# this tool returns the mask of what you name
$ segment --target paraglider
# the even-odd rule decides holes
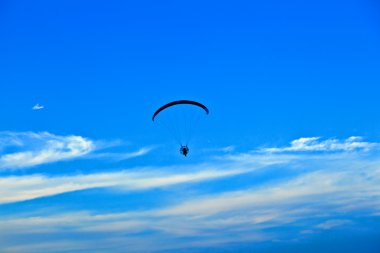
[[[180,153],[184,155],[186,157],[189,151],[189,147],[188,149],[187,145],[183,146],[181,146],[180,151]]]
[[[209,114],[209,109],[204,105],[198,102],[190,100],[178,100],[166,104],[162,106],[156,110],[152,117],[152,121],[164,126],[179,144],[180,146],[180,152],[183,156],[187,157],[190,151],[188,145],[191,140],[194,133],[195,129],[198,125],[201,118]]]

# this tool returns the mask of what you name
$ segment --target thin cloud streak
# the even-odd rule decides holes
[[[121,161],[139,157],[149,154],[155,148],[151,147],[145,147],[138,149],[139,150],[133,152],[117,153],[105,152],[99,153],[95,153],[88,156],[86,156],[86,158],[91,159],[97,159],[95,158],[104,159],[111,159],[117,161]]]
[[[363,150],[367,151],[379,146],[379,143],[374,143],[364,142],[362,137],[352,136],[343,141],[333,138],[325,140],[321,140],[321,137],[316,137],[300,138],[292,141],[290,146],[286,147],[278,148],[277,147],[273,148],[264,148],[260,150],[263,152],[273,153],[290,152],[323,151],[344,151]]]
[[[348,220],[329,220],[316,226],[316,228],[322,229],[325,230],[330,230],[330,229],[346,225],[352,223],[352,221]]]
[[[103,187],[118,188],[127,191],[132,191],[148,189],[159,187],[165,187],[178,184],[191,183],[231,176],[248,172],[245,170],[221,170],[205,169],[205,170],[187,173],[173,173],[168,171],[164,172],[134,171],[125,171],[110,173],[101,173],[85,175],[49,177],[41,175],[22,176],[4,177],[0,178],[0,203],[8,203],[22,201],[80,190]]]

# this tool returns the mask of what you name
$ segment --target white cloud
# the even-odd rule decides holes
[[[44,106],[41,105],[37,103],[37,104],[32,107],[32,110],[40,110],[44,109]]]
[[[372,182],[367,182],[364,176],[359,176],[357,172],[341,173],[343,172],[321,172],[319,171],[306,174],[285,182],[273,185],[267,185],[257,188],[241,191],[229,192],[192,200],[174,207],[171,207],[165,210],[161,210],[159,214],[166,215],[183,215],[208,216],[242,210],[260,210],[261,208],[291,206],[295,206],[299,205],[304,206],[311,203],[318,203],[322,198],[327,206],[329,204],[333,205],[338,204],[343,208],[346,208],[348,204],[355,204],[354,210],[362,208],[367,202],[373,198],[380,198],[380,194],[377,194],[380,190],[379,182],[380,184],[380,175],[374,177]],[[372,201],[371,209],[375,208],[377,203]]]
[[[32,215],[24,218],[8,216],[7,219],[0,219],[0,227],[4,228],[0,234],[0,238],[6,233],[18,238],[25,233],[57,234],[62,233],[82,234],[88,237],[102,235],[101,245],[105,247],[98,252],[122,252],[117,250],[128,247],[132,252],[156,251],[160,249],[187,249],[195,246],[208,247],[242,241],[269,241],[282,238],[280,233],[266,232],[275,228],[293,227],[287,232],[286,238],[292,237],[289,231],[297,230],[294,236],[313,236],[314,232],[350,225],[349,219],[343,218],[353,212],[361,211],[362,216],[379,214],[380,206],[380,159],[376,151],[363,154],[360,149],[338,149],[342,152],[296,153],[292,154],[272,152],[250,152],[233,155],[225,155],[206,164],[196,164],[187,166],[160,167],[133,169],[110,173],[51,177],[39,175],[5,177],[0,179],[0,202],[6,203],[36,198],[71,191],[96,187],[113,187],[128,191],[134,191],[221,179],[228,184],[227,178],[243,174],[252,177],[252,185],[214,192],[199,192],[189,195],[181,191],[181,187],[166,188],[174,194],[170,205],[118,213],[101,213],[85,212]],[[288,172],[285,177],[275,180],[263,180],[262,173],[283,173]],[[82,247],[90,252],[96,252],[94,248],[83,240],[78,240]],[[162,241],[169,242],[170,248],[160,247]],[[197,238],[189,241],[180,240],[184,238]],[[376,147],[378,143],[368,143],[369,146]],[[144,233],[139,242],[139,233]],[[124,235],[118,238],[114,235]]]
[[[231,145],[229,146],[227,146],[220,149],[222,152],[231,152],[235,150],[235,146]]]
[[[13,133],[15,132],[0,132],[0,145],[2,145],[1,149],[3,152],[0,156],[0,169],[13,169],[29,167],[54,162],[71,159],[83,156],[91,152],[95,149],[94,143],[90,140],[80,136],[76,136],[72,135],[68,136],[62,136],[56,135],[46,132],[37,133],[27,132]],[[12,146],[19,147],[19,150],[11,152],[4,152],[4,149]]]
[[[156,170],[156,172],[151,172],[144,170],[136,171],[125,171],[110,173],[103,173],[84,175],[48,177],[41,175],[19,176],[4,177],[0,178],[0,203],[7,203],[28,200],[35,198],[50,196],[67,192],[100,187],[110,187],[123,189],[128,191],[135,190],[133,191],[161,187],[165,187],[177,184],[197,182],[230,176],[245,173],[248,171],[240,169],[230,170],[219,170],[207,169],[190,172],[182,172],[173,173],[174,168],[164,170]]]
[[[116,153],[104,152],[95,153],[93,152],[119,146],[125,144],[120,141],[94,141],[81,136],[72,135],[64,136],[56,135],[46,132],[0,132],[0,169],[16,169],[30,167],[77,158],[88,158],[86,159],[101,158],[110,159],[115,161],[119,161],[142,156],[148,154],[154,147],[144,147],[132,152],[124,152]]]
[[[190,202],[187,206],[166,210],[170,213],[183,210],[194,211],[199,209],[212,210],[218,210],[217,206],[229,208],[233,206],[239,206],[239,203],[249,203],[248,199],[258,203],[264,200],[270,200],[270,197],[263,199],[259,196],[269,196],[278,199],[292,198],[294,194],[302,197],[306,194],[311,194],[314,189],[320,193],[331,190],[329,183],[342,178],[341,172],[349,173],[354,178],[360,179],[364,177],[356,177],[357,166],[375,166],[379,163],[351,153],[344,155],[329,154],[312,155],[308,157],[295,155],[248,153],[247,154],[227,155],[213,163],[179,167],[147,168],[121,171],[117,172],[91,174],[85,175],[61,176],[50,177],[42,175],[12,176],[0,178],[0,185],[5,186],[0,189],[0,203],[5,203],[19,201],[97,187],[114,187],[129,190],[137,190],[168,186],[177,184],[203,181],[253,172],[260,169],[269,168],[274,165],[281,165],[289,167],[309,166],[310,174],[305,174],[296,182],[308,181],[296,186],[293,181],[269,192],[271,188],[260,190],[248,191],[247,194],[235,193],[228,193],[215,198],[211,201],[201,199],[194,203],[194,208]],[[42,147],[34,151],[26,151],[0,156],[1,167],[24,167],[72,158],[85,155],[94,149],[92,142],[77,136],[69,136],[65,137],[57,136],[47,133],[24,133],[20,135],[43,140],[44,145],[37,145]],[[124,154],[104,153],[104,157],[114,156],[120,159],[125,159],[146,154],[151,148],[144,148],[135,152]],[[366,171],[366,177],[377,178],[380,172],[373,169]],[[314,167],[320,169],[315,160],[325,165],[323,172],[312,174]],[[286,193],[278,189],[287,188]],[[24,145],[15,140],[16,145]],[[350,179],[350,188],[354,181]],[[326,173],[326,168],[331,169]],[[336,168],[342,168],[342,172]],[[236,203],[231,205],[226,203]],[[212,208],[207,207],[212,204]]]
[[[176,204],[162,208],[128,212],[99,214],[88,212],[82,212],[46,215],[38,215],[30,217],[0,219],[0,228],[8,235],[32,234],[79,233],[89,236],[100,233],[107,247],[121,248],[127,241],[133,245],[130,249],[134,252],[154,251],[168,248],[156,246],[152,248],[148,245],[142,247],[132,243],[137,238],[133,235],[147,231],[157,231],[143,237],[143,241],[148,241],[155,245],[159,242],[188,237],[197,238],[197,245],[192,241],[187,243],[174,240],[170,245],[170,249],[176,249],[194,247],[208,247],[232,242],[257,241],[269,241],[280,236],[266,233],[267,229],[297,225],[299,232],[305,236],[311,235],[310,223],[304,224],[304,220],[311,222],[320,221],[314,228],[325,230],[351,224],[347,219],[330,219],[336,215],[345,215],[349,212],[364,209],[372,210],[378,206],[376,200],[380,200],[380,181],[379,164],[367,163],[365,159],[360,160],[369,172],[373,172],[369,182],[365,175],[356,168],[348,168],[343,171],[330,166],[324,171],[306,173],[291,179],[241,190],[210,194],[181,200]],[[237,171],[217,174],[216,171],[205,173],[200,172],[183,175],[151,174],[147,171],[127,172],[62,178],[56,181],[49,178],[35,178],[33,185],[46,185],[45,180],[51,180],[50,188],[64,189],[70,185],[74,187],[80,185],[87,187],[100,186],[101,182],[132,190],[144,189],[200,180],[209,180],[234,175]],[[123,240],[108,244],[106,241],[119,234],[125,235]],[[11,180],[7,183],[0,182],[6,188],[11,187],[11,182],[23,181],[21,176],[15,180]],[[1,193],[0,196],[8,195],[15,190],[20,192],[20,189],[9,189],[9,192]],[[24,184],[32,179],[24,177]],[[91,245],[82,246],[87,249],[93,249]],[[345,208],[353,203],[351,211]],[[34,192],[24,188],[24,193]],[[82,240],[76,243],[86,243]],[[235,235],[232,239],[229,234]],[[63,184],[66,180],[69,184]]]
[[[210,148],[204,149],[204,151],[211,152],[219,152],[230,153],[234,151],[235,151],[236,147],[233,145],[228,146],[215,148]]]
[[[327,230],[329,230],[333,228],[345,225],[352,223],[350,220],[328,220],[316,226],[316,228]]]
[[[127,160],[129,159],[143,156],[151,152],[154,148],[152,147],[145,147],[138,149],[139,150],[133,152],[117,153],[104,152],[100,153],[93,154],[90,156],[87,157],[89,158],[106,158],[111,159],[117,161]]]
[[[380,147],[378,143],[374,143],[364,142],[361,137],[353,136],[342,141],[334,138],[325,140],[321,140],[321,137],[316,137],[300,138],[292,141],[290,146],[286,147],[278,148],[265,148],[260,151],[262,151],[271,153],[288,152],[317,151],[344,151],[363,150],[367,151],[371,149]]]

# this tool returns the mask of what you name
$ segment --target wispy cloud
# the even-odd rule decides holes
[[[44,106],[41,105],[37,103],[38,104],[35,104],[32,108],[32,110],[40,110],[44,109]]]
[[[160,187],[165,187],[178,184],[197,182],[235,175],[247,172],[248,171],[240,169],[230,170],[215,170],[211,169],[199,170],[191,172],[174,172],[174,168],[161,168],[161,170],[155,170],[155,172],[147,171],[146,169],[130,171],[125,171],[110,173],[101,173],[85,175],[48,177],[41,175],[19,176],[4,177],[0,178],[0,203],[5,203],[29,200],[35,198],[50,196],[67,192],[102,187],[106,187],[119,188],[127,191],[148,189]]]
[[[329,190],[329,182],[347,174],[355,178],[361,178],[355,176],[357,166],[363,167],[367,166],[372,167],[378,165],[378,161],[352,153],[340,155],[333,154],[305,155],[295,155],[252,153],[242,153],[244,154],[225,155],[210,163],[185,166],[162,167],[158,168],[153,167],[106,173],[66,176],[57,176],[51,177],[42,175],[10,176],[0,178],[1,185],[6,186],[1,189],[0,203],[20,201],[73,191],[99,187],[116,187],[131,190],[135,190],[168,186],[183,183],[195,182],[249,173],[279,165],[290,168],[303,166],[309,167],[308,171],[317,174],[308,174],[300,178],[296,182],[308,181],[301,184],[302,188],[296,188],[294,192],[297,196],[314,189],[319,192]],[[32,133],[14,134],[14,136],[26,136],[36,139],[42,139],[49,144],[42,145],[42,149],[32,152],[19,152],[0,157],[3,167],[29,166],[76,157],[89,153],[93,149],[92,142],[77,136],[60,137],[47,133],[36,134]],[[126,159],[143,155],[149,152],[152,148],[143,148],[135,152],[123,154],[115,153],[94,154],[103,157],[110,157],[114,159]],[[206,200],[202,205],[197,204],[193,207],[183,207],[184,210],[195,210],[200,207],[209,210],[218,210],[214,208],[206,208],[210,202]],[[221,201],[222,205],[240,200],[234,193],[227,201],[228,193]],[[289,197],[292,193],[293,182],[278,189],[286,188]],[[253,199],[256,203],[260,202],[252,192],[248,192],[249,197]],[[277,196],[266,192],[259,192],[258,196]],[[14,139],[13,145],[19,145],[23,146],[23,142],[18,139]],[[373,177],[377,176],[377,171],[372,169],[367,171]],[[322,164],[326,167],[322,171],[316,161]],[[283,198],[285,193],[278,191],[279,198]],[[368,143],[367,146],[376,146],[376,143]],[[243,196],[243,202],[248,203]],[[337,171],[338,167],[343,171]]]
[[[71,159],[83,156],[91,152],[95,149],[94,143],[89,139],[79,136],[72,135],[68,136],[62,136],[56,135],[46,132],[35,133],[31,132],[0,132],[0,144],[3,151],[0,155],[0,169],[13,169],[29,167],[49,163]],[[6,152],[8,147],[17,147],[18,151]]]
[[[118,152],[120,153],[105,152],[92,154],[89,158],[104,158],[111,159],[116,161],[120,161],[129,159],[143,156],[151,152],[154,148],[155,147],[144,147],[137,150],[138,151],[128,152]]]
[[[352,223],[352,221],[348,220],[329,220],[317,225],[316,228],[327,230],[341,226],[346,225]]]
[[[379,161],[355,156],[350,162],[336,155],[337,161],[331,163],[324,169],[306,173],[279,182],[267,183],[245,189],[195,196],[189,199],[179,199],[178,203],[164,207],[118,213],[103,213],[81,212],[30,217],[0,220],[0,225],[8,235],[26,233],[53,234],[67,232],[91,235],[102,233],[105,247],[119,253],[118,249],[127,242],[133,252],[138,252],[197,247],[207,247],[237,242],[267,241],[281,238],[281,234],[268,233],[272,228],[297,227],[301,235],[313,235],[311,228],[325,230],[350,225],[351,221],[347,219],[335,218],[352,212],[365,211],[370,215],[380,208],[380,178]],[[69,181],[72,185],[97,186],[103,183],[130,190],[147,189],[151,187],[165,187],[176,184],[193,182],[201,180],[214,180],[222,177],[227,178],[242,171],[196,172],[171,176],[165,173],[160,176],[147,170],[129,174],[125,172],[112,174],[79,176],[49,182],[51,187],[63,188],[64,181]],[[140,239],[150,241],[155,247],[133,243],[138,239],[133,235],[155,230]],[[91,250],[95,246],[87,245],[85,241],[76,241],[78,247],[83,247]],[[122,233],[124,238],[111,244],[107,241]],[[168,247],[161,247],[156,243],[163,240],[168,241],[173,240]],[[360,162],[364,172],[356,167],[345,166],[352,162]],[[181,238],[197,238],[197,243],[181,241]],[[36,180],[34,183],[44,185],[50,178]],[[8,195],[21,189],[10,189],[10,192],[1,193],[1,196]],[[298,166],[292,158],[288,166]],[[30,189],[24,189],[24,193],[34,192]],[[17,180],[10,180],[6,188]],[[178,189],[173,189],[179,195]]]
[[[212,148],[205,149],[205,151],[212,152],[220,152],[229,153],[235,151],[236,147],[232,145],[228,146],[222,147]]]
[[[316,137],[300,138],[292,141],[290,146],[284,147],[264,148],[260,151],[275,153],[284,152],[293,152],[316,151],[341,151],[364,150],[369,150],[375,147],[379,147],[379,143],[371,143],[363,141],[362,137],[353,136],[342,141],[334,138],[325,140],[322,140],[321,137]]]
[[[268,152],[257,151],[225,155],[205,164],[196,164],[185,166],[138,168],[110,173],[51,177],[40,175],[6,177],[0,178],[0,202],[6,203],[30,199],[72,191],[97,187],[117,188],[131,193],[154,188],[166,188],[172,197],[170,204],[158,207],[148,207],[143,210],[131,210],[127,212],[95,212],[83,211],[67,213],[33,215],[25,217],[9,217],[0,220],[0,225],[6,232],[0,232],[0,237],[5,234],[17,237],[30,233],[48,234],[77,233],[85,234],[87,238],[102,236],[101,243],[104,247],[99,252],[122,252],[126,247],[133,252],[172,250],[195,247],[208,247],[238,242],[269,241],[299,236],[312,236],[315,231],[331,230],[344,226],[348,229],[353,223],[347,215],[360,212],[362,216],[373,216],[380,212],[380,159],[378,155],[378,143],[367,143],[357,148],[332,148],[324,143],[327,152]],[[200,191],[190,195],[182,191],[181,184],[187,184],[188,189],[199,188],[199,183],[222,180],[223,184],[239,186],[231,189],[226,187],[218,191]],[[88,244],[86,240],[67,241],[67,248],[79,250],[95,251],[94,245]],[[334,143],[341,144],[363,141],[350,139]],[[252,184],[238,185],[247,178],[252,179]],[[267,180],[282,172],[284,176],[274,180]],[[280,234],[282,228],[292,228],[285,234]],[[54,249],[54,238],[46,248]],[[38,243],[31,243],[30,247],[38,247]],[[160,241],[171,242],[161,246]],[[185,240],[193,237],[197,240]],[[57,240],[57,246],[63,242]],[[9,247],[18,247],[8,243]],[[21,248],[14,252],[22,252]],[[324,141],[313,140],[318,143]]]
[[[106,152],[105,150],[118,146],[125,145],[121,140],[105,141],[92,140],[88,138],[76,135],[69,135],[65,136],[52,134],[47,132],[0,132],[0,169],[17,169],[31,167],[56,162],[74,159],[83,158],[89,159],[100,158],[118,161],[130,159],[148,154],[155,147],[143,147],[135,151],[129,152]]]

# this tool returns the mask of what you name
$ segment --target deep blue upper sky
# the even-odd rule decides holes
[[[351,183],[349,178],[358,176],[350,169],[357,163],[364,180],[356,185],[379,181],[377,151],[380,133],[380,6],[375,0],[267,1],[161,1],[39,0],[33,1],[1,0],[0,9],[0,179],[27,183],[10,189],[0,183],[0,194],[7,195],[12,192],[10,199],[0,199],[0,214],[12,220],[22,217],[47,217],[45,210],[54,209],[51,226],[60,231],[46,232],[51,243],[37,252],[66,252],[57,250],[64,242],[74,242],[78,233],[90,241],[108,231],[95,230],[92,222],[62,233],[58,217],[89,212],[108,214],[137,210],[159,213],[183,205],[191,217],[199,215],[188,203],[210,198],[214,200],[247,191],[288,188],[298,176],[308,182],[309,172],[322,173],[324,178],[334,178],[331,171],[348,176],[336,181],[341,190]],[[129,233],[113,230],[103,252],[122,252],[130,238],[146,239],[153,245],[163,238],[177,247],[156,249],[166,251],[182,249],[188,251],[254,250],[265,252],[315,252],[328,251],[327,245],[337,238],[335,247],[349,249],[345,236],[358,238],[356,245],[366,245],[362,252],[377,252],[380,246],[374,243],[379,236],[371,224],[378,221],[379,206],[373,207],[366,202],[357,210],[327,207],[316,199],[313,203],[299,201],[286,212],[315,207],[310,224],[304,215],[295,221],[288,217],[268,227],[247,226],[223,228],[227,233],[216,233],[216,219],[234,221],[250,217],[259,220],[275,207],[263,209],[261,214],[247,212],[238,204],[232,214],[224,210],[200,221],[197,228],[187,226],[183,220],[145,215],[136,218],[143,229]],[[193,144],[193,156],[186,160],[179,156],[176,144],[149,120],[155,109],[165,103],[176,99],[192,99],[205,103],[210,109],[210,114]],[[148,182],[162,169],[167,177],[186,171],[190,179],[194,170],[201,173],[208,169],[219,175],[212,178],[194,180],[150,186],[140,182],[120,186],[118,172],[134,171]],[[35,252],[13,246],[26,241],[39,244],[43,232],[35,231],[32,223],[30,233],[9,235],[2,252]],[[354,192],[342,198],[344,203],[365,199],[369,193],[358,196]],[[202,243],[190,232],[198,229],[213,238]],[[181,231],[169,232],[161,227],[172,222],[182,224]],[[284,148],[278,156],[259,151],[263,148]],[[78,252],[79,246],[65,245],[67,252]],[[293,139],[323,137],[319,140],[311,139],[289,144]],[[95,248],[84,243],[83,252],[95,252]],[[76,143],[69,136],[75,136],[91,143]],[[155,250],[141,247],[137,241],[134,251]],[[370,193],[376,192],[375,184],[365,185]],[[285,159],[282,155],[289,151],[298,153]],[[44,106],[43,110],[31,110],[36,103]],[[99,173],[116,173],[105,179]],[[268,156],[279,162],[267,164]],[[236,233],[242,240],[229,240]],[[361,224],[364,230],[358,230],[352,224]],[[81,178],[85,174],[101,180]],[[315,215],[326,210],[326,218]],[[41,183],[33,177],[46,176]],[[110,225],[110,220],[105,219],[101,226]],[[98,196],[105,200],[102,205],[98,205]],[[34,187],[44,184],[42,191]],[[180,197],[173,197],[173,192],[180,193]],[[359,135],[363,139],[348,139]],[[305,157],[303,151],[313,152]],[[316,233],[313,228],[323,229]],[[64,178],[68,175],[79,178]]]
[[[379,114],[379,101],[380,29],[379,6],[373,1],[320,1],[313,3],[302,1],[268,1],[264,3],[248,1],[191,1],[187,2],[167,1],[158,3],[147,1],[135,3],[127,1],[3,1],[0,34],[1,103],[3,118],[1,129],[44,130],[115,137],[137,135],[149,131],[149,117],[155,107],[169,100],[180,98],[191,98],[203,101],[213,108],[212,130],[222,129],[217,138],[227,135],[244,140],[248,136],[281,137],[286,136],[297,137],[304,134],[342,136],[353,134],[379,136],[379,121],[372,116]],[[47,104],[48,109],[42,117],[24,109],[35,103]],[[240,122],[231,126],[228,122]],[[240,138],[234,135],[238,130]]]

